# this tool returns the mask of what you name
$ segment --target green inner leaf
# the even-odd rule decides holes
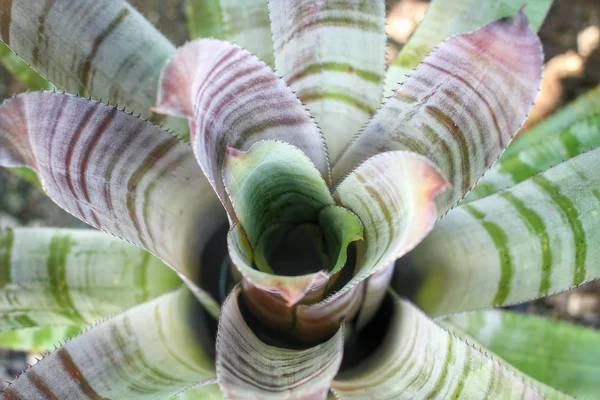
[[[346,259],[346,248],[351,242],[362,239],[362,225],[357,216],[341,207],[336,207],[327,185],[314,165],[302,151],[289,144],[272,141],[265,141],[256,144],[247,152],[230,149],[226,164],[224,180],[238,218],[246,233],[250,245],[253,250],[255,267],[263,272],[285,276],[296,276],[323,270],[337,272],[344,266]]]

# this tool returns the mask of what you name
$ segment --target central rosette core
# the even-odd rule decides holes
[[[250,307],[260,317],[265,314],[264,309],[268,309],[270,315],[277,314],[284,320],[297,306],[316,303],[328,294],[346,264],[349,244],[363,240],[363,227],[359,218],[352,212],[338,205],[332,196],[326,180],[302,151],[291,145],[274,141],[265,141],[254,144],[246,153],[229,147],[223,175],[223,179],[237,218],[228,238],[230,258],[242,276],[245,297],[250,299]],[[353,271],[347,271],[351,277]]]

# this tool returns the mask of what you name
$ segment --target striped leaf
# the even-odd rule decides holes
[[[438,315],[492,306],[518,303],[566,289],[600,277],[600,246],[596,245],[600,228],[600,148],[573,158],[505,191],[456,208],[446,215],[420,245],[397,264],[397,286],[399,293],[409,295],[429,314]]]
[[[451,185],[451,189],[437,199],[438,210],[441,215],[457,203],[500,155],[522,123],[532,104],[538,89],[542,66],[542,55],[539,40],[529,27],[526,17],[521,13],[514,17],[498,20],[470,34],[453,37],[438,47],[435,52],[428,56],[396,93],[385,104],[345,152],[333,170],[334,179],[338,179],[359,163],[372,155],[393,150],[409,150],[423,155],[432,161]]]
[[[359,243],[358,256],[354,276],[347,285],[334,296],[339,296],[374,273],[384,269],[419,243],[432,228],[437,216],[433,198],[446,188],[446,183],[436,169],[423,157],[417,154],[400,151],[386,153],[370,158],[344,179],[334,191],[334,196],[338,203],[356,214],[363,223],[365,240]]]
[[[534,31],[538,31],[551,5],[554,0],[497,0],[491,1],[471,0],[435,0],[430,5],[424,18],[387,71],[384,93],[385,97],[391,96],[426,56],[436,48],[441,42],[454,35],[472,31],[498,18],[514,15],[525,6],[524,11],[530,21]]]
[[[161,68],[175,49],[173,45],[140,14],[124,0],[106,0],[102,2],[91,0],[79,0],[76,7],[71,0],[1,0],[0,5],[0,30],[2,41],[8,45],[20,56],[56,86],[69,92],[101,98],[147,115],[149,109],[155,102]]]
[[[276,69],[310,111],[323,131],[332,160],[336,160],[351,139],[380,106],[385,65],[385,2],[376,0],[323,1],[308,0],[270,0],[269,5],[273,37]]]
[[[600,114],[600,85],[582,95],[572,102],[547,118],[527,130],[518,136],[506,150],[502,157],[511,157],[525,149],[532,147],[547,140],[551,137],[559,134],[575,124],[590,117]]]
[[[20,328],[50,325],[86,325],[139,303],[180,285],[181,281],[167,266],[144,250],[103,233],[91,230],[36,228],[16,228],[0,233],[0,331]]]
[[[273,63],[273,50],[267,3],[267,0],[246,0],[242,1],[232,0],[185,0],[186,16],[191,39],[207,37],[222,39],[235,43],[251,52],[270,65]]]
[[[332,388],[338,399],[342,400],[351,399],[471,399],[568,399],[569,397],[529,378],[485,353],[485,349],[474,346],[447,331],[431,320],[411,303],[393,295],[388,298],[392,313],[390,325],[380,345],[374,353],[352,370],[340,374],[332,384]]]
[[[223,173],[223,180],[240,224],[231,230],[229,236],[229,250],[232,261],[244,278],[257,288],[280,295],[290,307],[296,304],[315,286],[320,287],[328,282],[330,265],[321,265],[319,246],[323,241],[312,236],[323,236],[319,222],[321,210],[335,204],[326,183],[311,161],[298,149],[288,144],[272,141],[255,143],[247,153],[229,147]],[[310,255],[316,256],[310,270],[302,269],[309,262],[287,263],[288,259],[296,262],[296,257],[304,259]],[[275,250],[285,248],[284,260],[278,260]],[[296,248],[301,254],[289,254]]]
[[[589,150],[600,146],[600,114],[577,122],[560,132],[553,132],[542,141],[536,143],[530,147],[524,148],[519,152],[511,156],[504,156],[485,174],[483,178],[465,198],[462,203],[467,203],[511,187],[565,160],[578,155]]]
[[[213,384],[209,384],[203,385],[199,387],[190,389],[177,396],[172,399],[175,400],[226,400],[222,393],[217,383]]]
[[[2,400],[46,399],[50,400],[67,399],[150,399],[163,400],[198,382],[214,383],[215,371],[212,356],[204,347],[202,334],[208,334],[203,318],[202,308],[186,287],[130,309],[121,314],[95,326],[48,355],[21,375],[0,394]]]
[[[38,327],[9,330],[0,332],[0,349],[7,350],[11,350],[27,352],[45,352],[51,350],[53,347],[66,340],[81,333],[84,328],[77,326],[45,326],[43,327]]]
[[[218,381],[222,391],[227,399],[242,399],[246,400],[279,399],[285,400],[306,399],[325,399],[331,383],[341,364],[344,340],[342,327],[330,339],[312,347],[300,350],[280,348],[266,344],[257,337],[246,323],[239,307],[238,300],[240,289],[236,288],[223,305],[219,323],[216,348],[217,352],[216,360]]]
[[[163,72],[158,102],[157,111],[166,114],[187,117],[190,122],[193,148],[199,163],[229,212],[232,219],[234,214],[224,189],[221,174],[228,146],[246,152],[257,140],[276,139],[292,144],[302,150],[313,162],[323,177],[329,182],[329,169],[326,151],[321,134],[306,110],[285,83],[275,75],[269,67],[253,55],[235,45],[222,41],[205,39],[189,43],[177,51]]]
[[[486,310],[454,315],[447,320],[453,327],[457,327],[530,376],[549,385],[582,399],[595,399],[600,391],[600,384],[597,379],[600,373],[598,362],[600,358],[600,334],[597,330],[527,314],[523,314],[500,310]]]
[[[0,43],[0,62],[8,71],[28,88],[34,90],[47,89],[51,89],[54,87],[42,77],[21,58],[12,51],[8,46],[3,43]]]
[[[53,93],[30,93],[15,97],[0,108],[0,166],[28,166],[36,170],[46,193],[64,209],[93,226],[139,245],[159,257],[179,272],[184,280],[192,286],[201,269],[201,257],[211,236],[226,220],[218,202],[196,162],[189,146],[151,124],[109,106],[69,95]],[[214,315],[218,314],[218,306],[208,295],[196,287],[197,294]]]

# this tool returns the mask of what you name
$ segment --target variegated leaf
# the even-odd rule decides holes
[[[185,391],[172,399],[174,400],[226,400],[217,384],[214,384],[208,384],[193,388]]]
[[[511,157],[524,150],[533,147],[557,135],[579,122],[600,114],[600,85],[582,95],[572,102],[544,120],[538,123],[521,134],[520,133],[503,154],[502,157]]]
[[[427,55],[431,52],[443,41],[453,35],[470,32],[496,19],[516,14],[524,6],[524,11],[531,23],[533,30],[538,31],[551,5],[554,0],[496,0],[492,1],[470,0],[435,0],[430,5],[424,18],[387,71],[384,93],[385,97],[391,96]]]
[[[591,149],[600,146],[600,114],[574,123],[560,132],[554,131],[543,140],[532,145],[511,156],[501,157],[499,161],[485,174],[483,178],[465,198],[462,203],[467,203],[511,187],[563,161],[576,156]]]
[[[331,383],[341,364],[344,340],[342,327],[329,339],[312,347],[300,350],[280,348],[266,344],[257,337],[246,323],[239,307],[239,298],[240,289],[236,288],[223,305],[219,323],[217,342],[217,371],[218,381],[222,391],[227,399],[261,400],[266,399],[298,400],[305,399],[325,399]]]
[[[287,0],[270,0],[269,5],[274,45],[276,69],[306,105],[323,131],[332,160],[336,160],[351,139],[380,106],[385,65],[385,2],[376,0],[325,1],[307,0],[296,1]]]
[[[27,166],[36,170],[46,192],[64,209],[93,226],[140,245],[176,269],[184,280],[193,287],[201,268],[201,256],[206,250],[205,245],[212,235],[226,220],[219,203],[197,163],[189,146],[151,124],[109,106],[69,95],[53,93],[32,93],[17,96],[0,107],[0,166]],[[214,315],[218,314],[218,305],[205,293],[195,286],[196,293]]]
[[[186,7],[188,23],[191,38],[209,37],[223,39],[235,43],[251,52],[271,66],[273,62],[273,50],[267,3],[267,0],[246,0],[242,1],[232,0],[186,0]]]
[[[302,299],[314,287],[321,287],[326,284],[329,277],[329,268],[325,265],[305,271],[292,265],[275,266],[270,263],[272,250],[276,250],[285,244],[279,241],[286,238],[298,226],[313,226],[317,231],[321,210],[335,204],[325,181],[308,157],[295,147],[285,143],[270,141],[257,142],[247,153],[229,147],[223,171],[223,181],[240,225],[231,229],[229,236],[229,252],[233,262],[244,278],[249,280],[256,288],[281,295],[291,307]],[[313,243],[306,243],[306,246],[295,246],[300,250],[319,254],[317,245],[323,242],[315,239]],[[311,233],[298,236],[298,240],[312,237]],[[293,255],[286,258],[294,260]]]
[[[21,375],[0,394],[1,400],[64,399],[149,399],[162,400],[173,396],[183,389],[201,381],[208,383],[214,382],[215,372],[212,356],[206,349],[204,341],[208,332],[204,322],[202,307],[185,287],[130,309],[119,315],[91,328],[48,355]]]
[[[366,161],[344,179],[334,191],[334,196],[339,204],[355,213],[363,223],[365,240],[359,243],[358,257],[354,277],[343,289],[337,292],[335,296],[339,296],[372,274],[384,269],[419,243],[432,228],[437,217],[434,197],[448,186],[437,170],[423,157],[417,154],[403,151],[395,151],[375,156]]]
[[[139,303],[180,285],[181,281],[166,265],[146,251],[99,231],[40,228],[16,228],[0,233],[0,331],[20,328],[50,325],[86,325]]]
[[[284,82],[277,77],[268,66],[251,54],[235,45],[223,41],[206,39],[191,42],[178,50],[163,72],[156,111],[189,118],[193,146],[197,159],[233,219],[234,214],[226,195],[221,176],[228,146],[244,151],[259,140],[276,139],[292,144],[302,150],[313,162],[325,180],[330,181],[327,155],[321,134],[306,110]]]
[[[533,315],[517,313],[504,310],[488,310],[465,313],[452,316],[443,322],[454,328],[458,328],[474,338],[520,370],[532,377],[582,399],[594,399],[600,391],[600,384],[597,378],[600,372],[598,361],[600,357],[600,332],[594,329],[561,321],[557,321]]]
[[[571,159],[505,191],[456,208],[445,216],[426,239],[414,250],[397,263],[397,279],[395,284],[399,293],[409,295],[429,314],[439,315],[492,306],[514,304],[567,289],[600,276],[600,248],[597,244],[600,223],[600,148]]]
[[[45,352],[51,350],[54,346],[58,345],[62,342],[81,333],[84,328],[77,326],[46,326],[42,327],[24,328],[4,331],[0,331],[0,349],[7,350],[11,350],[29,352]]]
[[[410,150],[429,158],[453,187],[437,199],[439,213],[443,214],[461,199],[503,151],[524,120],[535,97],[541,76],[542,54],[539,40],[531,30],[523,13],[514,17],[498,20],[470,34],[453,37],[441,45],[423,61],[411,76],[385,104],[345,152],[333,169],[334,179],[338,179],[368,157],[382,152],[396,150]]]
[[[341,374],[331,385],[338,399],[342,400],[351,399],[394,399],[398,400],[407,399],[518,399],[568,399],[569,397],[527,377],[511,367],[485,353],[484,349],[473,346],[447,331],[431,320],[412,304],[393,295],[388,299],[392,313],[390,325],[377,350],[355,368]]]
[[[154,103],[161,68],[174,50],[174,46],[125,0],[106,0],[102,2],[91,0],[79,0],[75,8],[71,0],[43,0],[39,1],[17,0],[1,0],[0,5],[0,28],[2,41],[8,45],[19,55],[56,86],[69,92],[89,95],[110,101],[147,115],[149,109]]]

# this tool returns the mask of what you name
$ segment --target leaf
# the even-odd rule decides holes
[[[384,96],[389,97],[401,85],[426,56],[431,52],[443,41],[451,36],[470,32],[496,19],[514,15],[522,9],[531,23],[533,30],[538,31],[548,12],[553,0],[501,0],[481,2],[480,0],[436,0],[429,6],[424,18],[387,71],[385,82]]]
[[[322,129],[332,160],[336,160],[351,139],[380,106],[381,102],[383,77],[385,72],[385,5],[383,1],[371,0],[328,1],[303,0],[299,1],[285,0],[271,0],[269,4],[272,26],[276,70],[308,108]]]
[[[426,239],[414,250],[397,263],[397,279],[395,284],[399,293],[409,295],[430,315],[440,315],[487,307],[514,304],[561,291],[599,277],[600,246],[596,245],[600,228],[600,148],[578,156],[504,191],[456,208],[445,216]]]
[[[49,325],[86,325],[163,293],[180,285],[181,281],[166,265],[145,251],[101,232],[88,230],[41,228],[14,228],[0,233],[0,331],[21,328]]]
[[[251,52],[268,64],[273,64],[273,51],[267,1],[263,0],[246,0],[242,2],[234,0],[186,0],[186,16],[191,39],[207,37],[222,39],[235,43]]]
[[[344,340],[342,327],[328,340],[309,348],[297,350],[275,347],[262,342],[247,325],[238,305],[240,289],[236,288],[222,306],[217,338],[217,371],[218,381],[223,393],[227,399],[325,399],[330,385],[341,364]]]
[[[600,86],[595,88],[578,97],[577,99],[516,137],[516,138],[506,150],[502,157],[511,157],[525,149],[532,147],[549,139],[553,136],[559,135],[570,127],[578,122],[600,114]]]
[[[21,375],[0,394],[1,399],[107,399],[164,399],[173,396],[183,389],[200,381],[213,382],[215,374],[213,359],[203,343],[204,335],[208,334],[201,305],[185,287],[135,307],[92,328],[68,342],[57,350],[49,354]]]
[[[591,149],[600,146],[600,114],[575,122],[572,125],[558,133],[553,132],[546,136],[545,140],[534,144],[509,157],[501,157],[500,159],[465,198],[462,203],[467,203],[513,186],[565,160],[576,156]]]
[[[84,328],[77,326],[44,326],[40,327],[26,328],[2,331],[0,333],[0,349],[27,352],[45,352],[51,349],[52,347],[69,338],[79,334]]]
[[[209,384],[203,385],[199,387],[188,390],[177,396],[172,400],[224,400],[225,398],[221,392],[221,391],[216,383],[214,384]]]
[[[31,90],[51,89],[54,87],[42,77],[21,58],[14,53],[8,46],[3,43],[0,43],[0,60],[3,66],[14,76]]]
[[[256,248],[260,238],[268,228],[277,224],[289,224],[293,225],[318,221],[320,212],[324,208],[335,204],[326,182],[309,158],[297,148],[285,143],[273,141],[263,141],[255,144],[245,153],[229,146],[224,162],[223,181],[234,208],[236,217],[243,226],[252,248]]]
[[[160,70],[174,50],[174,46],[128,3],[122,0],[107,0],[100,3],[93,0],[78,0],[76,8],[70,0],[42,0],[38,1],[14,0],[1,0],[0,5],[1,12],[0,27],[2,41],[12,48],[17,54],[56,86],[69,92],[101,98],[147,115],[150,106],[154,105]]]
[[[46,193],[63,208],[90,225],[141,246],[160,258],[180,273],[180,277],[190,285],[213,314],[218,315],[218,306],[210,296],[194,284],[202,268],[201,257],[212,234],[226,222],[218,200],[214,195],[196,162],[189,146],[155,126],[128,114],[103,104],[65,94],[49,93],[30,93],[15,97],[0,108],[0,166],[28,166],[36,170]]]
[[[581,399],[595,399],[600,389],[598,381],[599,367],[597,361],[600,357],[600,333],[596,330],[564,322],[544,318],[529,314],[523,314],[501,310],[485,310],[454,315],[447,319],[450,325],[458,328],[474,338],[517,368],[536,379]]]
[[[442,215],[465,195],[502,152],[525,119],[538,90],[542,67],[542,52],[538,38],[529,28],[527,18],[521,13],[515,17],[498,20],[470,34],[453,37],[442,44],[420,64],[411,76],[385,104],[345,152],[332,171],[335,181],[368,157],[387,151],[406,150],[422,154],[437,166],[452,188],[437,199],[438,213]],[[515,42],[521,43],[517,49]]]
[[[378,155],[369,159],[344,179],[334,191],[334,196],[339,204],[355,213],[363,223],[365,240],[359,244],[357,264],[353,278],[334,296],[339,296],[372,274],[384,269],[419,243],[432,228],[437,217],[434,201],[434,197],[448,186],[437,170],[423,157],[417,154],[401,151],[395,151]]]
[[[156,111],[166,114],[187,117],[191,127],[192,146],[200,165],[232,218],[234,214],[226,194],[220,174],[226,159],[227,146],[243,151],[247,150],[255,143],[262,140],[277,139],[296,146],[310,158],[326,181],[330,182],[327,155],[321,134],[306,110],[285,83],[275,75],[271,69],[256,57],[235,45],[217,40],[197,40],[186,45],[178,50],[163,72]]]
[[[392,313],[390,326],[376,351],[356,367],[339,375],[332,384],[332,389],[339,400],[354,399],[463,399],[480,398],[503,399],[565,399],[569,397],[539,383],[488,355],[484,350],[470,344],[447,331],[431,320],[411,303],[393,295],[387,300]]]

